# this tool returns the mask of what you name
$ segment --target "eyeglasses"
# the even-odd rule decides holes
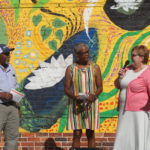
[[[140,55],[134,54],[130,55],[133,57],[138,56]]]
[[[130,55],[133,57],[137,56],[144,57],[143,55],[133,54]]]
[[[3,55],[8,56],[10,55],[10,52],[6,52],[8,53],[2,53]]]
[[[87,52],[79,52],[76,54],[84,55],[85,54],[89,54],[89,51],[85,51]]]

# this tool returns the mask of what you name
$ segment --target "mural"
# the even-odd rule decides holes
[[[11,57],[11,62],[16,71],[19,84],[19,91],[23,92],[27,96],[20,102],[21,112],[21,117],[20,132],[73,132],[66,130],[67,114],[67,98],[64,93],[63,86],[65,70],[67,66],[74,62],[73,45],[80,42],[86,43],[90,49],[90,57],[92,61],[97,63],[101,68],[104,87],[103,93],[99,96],[100,122],[101,123],[100,128],[95,132],[112,133],[116,131],[118,111],[116,110],[118,102],[118,91],[114,86],[114,81],[117,75],[118,71],[123,65],[127,59],[131,62],[130,53],[133,46],[140,44],[144,44],[150,48],[150,32],[149,19],[150,9],[148,4],[148,0],[26,0],[22,1],[16,0],[0,0],[0,43],[8,44],[11,47],[15,47],[15,50]]]

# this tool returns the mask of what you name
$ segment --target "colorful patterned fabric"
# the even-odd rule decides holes
[[[83,103],[76,103],[76,101],[72,99],[69,99],[69,104],[68,121],[67,128],[68,130],[83,129],[90,129],[94,130],[99,128],[99,101],[98,99],[89,106],[88,107]],[[74,64],[71,66],[72,70],[72,86],[73,84],[72,90],[77,97],[78,93],[85,93],[87,94],[90,93],[94,93],[96,89],[95,78],[95,73],[94,68],[95,64],[90,63],[89,67],[87,68],[79,68],[77,64]]]

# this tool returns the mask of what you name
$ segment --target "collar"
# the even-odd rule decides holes
[[[9,72],[10,70],[10,63],[6,69],[1,65],[0,64],[0,69],[5,72]]]

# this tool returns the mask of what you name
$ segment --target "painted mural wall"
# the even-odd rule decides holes
[[[118,71],[123,65],[127,59],[131,61],[130,56],[130,52],[133,47],[140,44],[144,44],[150,48],[150,22],[149,18],[150,14],[150,4],[148,0],[0,0],[0,43],[4,43],[11,47],[15,47],[15,51],[11,56],[11,62],[16,71],[19,84],[19,90],[27,96],[20,102],[21,113],[20,132],[52,132],[56,133],[63,132],[73,132],[66,130],[67,114],[67,98],[63,92],[64,84],[63,86],[65,71],[66,67],[74,61],[73,46],[75,44],[81,42],[88,44],[90,51],[90,57],[92,61],[97,63],[101,67],[104,89],[103,93],[99,96],[100,122],[101,123],[100,128],[95,132],[104,132],[113,133],[116,131],[118,111],[116,110],[118,102],[118,95],[119,91],[114,87],[114,80],[116,79]]]

